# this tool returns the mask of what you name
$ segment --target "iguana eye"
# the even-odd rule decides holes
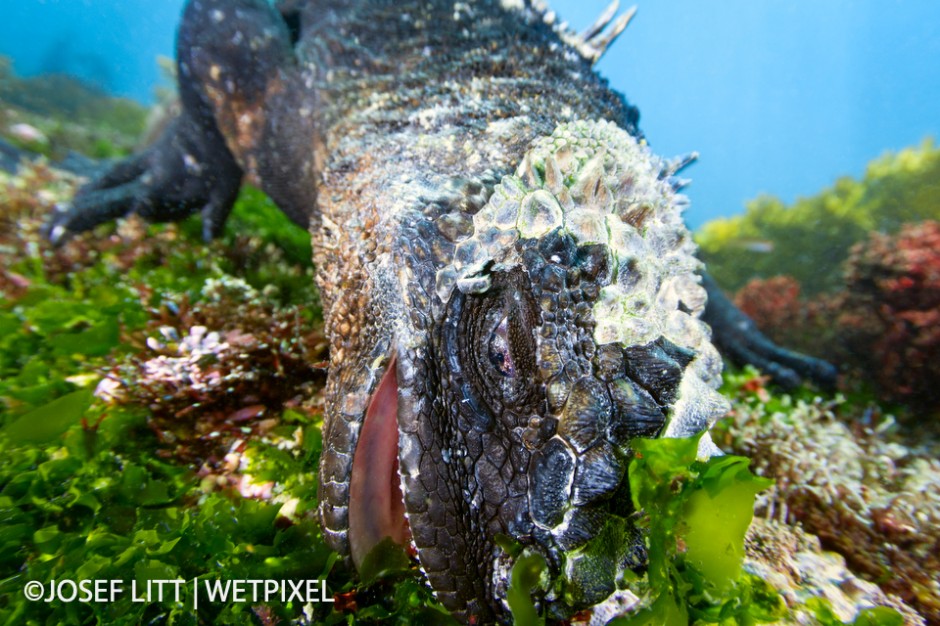
[[[540,398],[537,380],[536,345],[535,338],[540,320],[527,275],[520,267],[490,272],[488,277],[490,284],[486,290],[478,293],[455,290],[448,305],[447,321],[443,327],[441,349],[457,391],[462,397],[459,407],[481,429],[489,428],[493,417],[510,420],[514,414],[529,414]]]
[[[515,367],[510,348],[508,325],[508,317],[504,317],[492,333],[488,343],[488,356],[490,361],[501,375],[508,377],[515,377]]]

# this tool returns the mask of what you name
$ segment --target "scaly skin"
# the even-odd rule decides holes
[[[182,116],[157,144],[81,190],[72,207],[54,217],[50,230],[53,240],[133,210],[153,219],[173,219],[202,210],[207,238],[219,234],[243,175],[260,185],[293,220],[310,226],[331,352],[320,476],[320,514],[327,542],[359,566],[382,536],[414,543],[423,570],[442,603],[463,621],[508,621],[506,590],[513,559],[495,543],[500,534],[545,557],[560,583],[537,603],[554,618],[599,602],[613,592],[622,569],[643,567],[643,541],[632,528],[625,472],[633,436],[683,436],[706,429],[726,408],[717,392],[721,362],[699,317],[706,301],[691,240],[679,217],[684,202],[671,178],[677,168],[651,155],[636,128],[638,113],[590,69],[597,50],[554,28],[543,11],[486,0],[470,4],[437,1],[289,0],[272,9],[264,0],[192,0],[184,13],[178,48]],[[706,435],[701,453],[717,452]]]

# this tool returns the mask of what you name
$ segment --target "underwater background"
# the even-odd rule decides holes
[[[858,1],[648,0],[598,68],[641,111],[641,126],[656,152],[668,157],[698,150],[702,159],[687,170],[692,207],[685,213],[712,276],[763,331],[780,344],[830,360],[840,368],[838,388],[781,388],[756,369],[728,364],[722,391],[734,407],[712,432],[728,455],[724,467],[697,465],[682,446],[644,451],[659,467],[631,466],[630,475],[651,487],[642,506],[663,522],[652,530],[672,550],[657,560],[682,593],[664,589],[654,604],[710,624],[940,624],[940,147],[940,1]],[[52,248],[41,231],[56,202],[66,202],[99,160],[127,155],[164,123],[174,103],[166,68],[182,3],[177,0],[31,0],[7,4],[0,34],[0,623],[195,623],[190,598],[182,603],[67,605],[24,602],[23,581],[84,577],[133,579],[328,575],[338,606],[220,604],[199,614],[203,623],[270,624],[308,618],[318,623],[448,622],[406,555],[396,553],[359,578],[338,566],[314,519],[326,346],[308,235],[288,221],[259,190],[245,186],[221,240],[205,244],[197,221],[150,226],[133,217]],[[703,492],[754,513],[743,572],[740,535],[722,588],[716,591],[691,557],[680,500],[655,488],[681,481],[690,502]],[[557,0],[550,4],[577,29],[588,27],[607,3]]]
[[[658,153],[668,157],[698,150],[701,162],[684,173],[694,181],[687,191],[693,203],[685,218],[693,229],[713,217],[741,212],[744,202],[766,192],[789,202],[815,192],[842,175],[861,176],[867,162],[889,150],[897,150],[940,134],[940,4],[931,0],[792,0],[769,2],[730,0],[709,3],[696,0],[656,0],[637,3],[640,11],[626,32],[599,65],[599,71],[641,111],[641,127]],[[155,61],[158,54],[172,58],[174,34],[183,0],[25,0],[7,3],[0,29],[0,54],[10,56],[19,75],[55,72],[72,73],[114,94],[150,104],[161,77]],[[577,30],[590,25],[608,3],[604,1],[553,0],[548,4]]]

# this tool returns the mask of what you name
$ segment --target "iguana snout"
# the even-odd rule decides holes
[[[398,467],[405,517],[381,526],[414,543],[423,570],[445,606],[466,619],[508,619],[506,596],[509,570],[520,553],[537,552],[545,557],[556,580],[538,601],[557,618],[601,601],[615,591],[624,570],[643,567],[646,546],[631,522],[632,508],[626,476],[634,436],[689,435],[708,428],[727,404],[715,391],[722,364],[699,317],[705,300],[692,245],[678,214],[685,204],[670,180],[673,170],[627,133],[608,123],[583,121],[566,124],[533,145],[514,174],[503,178],[472,218],[473,231],[457,243],[451,262],[439,270],[428,310],[409,317],[397,340],[395,354],[373,396],[355,454],[351,491],[349,540],[355,562],[379,536],[366,534],[358,520],[392,519],[397,509],[384,498],[400,489],[388,480],[396,459],[372,444],[375,432],[393,434],[384,408],[392,405],[389,385],[397,385]],[[402,246],[399,272],[423,260],[413,247]],[[372,477],[382,495],[364,503],[356,498],[371,493],[356,486]],[[706,435],[701,455],[717,452]],[[502,537],[522,550],[509,554]]]

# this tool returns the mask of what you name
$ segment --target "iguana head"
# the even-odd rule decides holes
[[[626,476],[633,437],[688,436],[707,428],[727,407],[716,391],[722,363],[698,317],[705,303],[692,241],[679,216],[685,200],[675,193],[675,166],[658,160],[643,143],[607,122],[573,122],[534,143],[513,175],[504,177],[472,219],[472,232],[457,243],[452,262],[437,271],[435,293],[422,295],[435,303],[428,309],[415,308],[401,337],[421,336],[420,342],[399,341],[395,366],[389,369],[373,398],[386,397],[397,413],[399,475],[407,526],[395,509],[396,483],[388,499],[388,474],[373,491],[359,491],[354,466],[350,510],[350,544],[356,561],[380,534],[414,542],[423,569],[442,602],[461,618],[488,621],[508,617],[506,594],[511,566],[522,553],[539,552],[557,579],[540,601],[559,617],[603,600],[615,591],[624,571],[644,565],[644,545],[629,519],[633,513]],[[356,453],[361,485],[380,453],[393,464],[395,448],[385,443]],[[367,419],[358,444],[383,440]],[[716,451],[707,435],[702,438],[702,456]]]

